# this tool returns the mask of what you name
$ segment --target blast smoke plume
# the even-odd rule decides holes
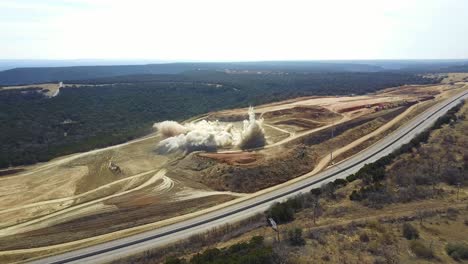
[[[186,133],[188,131],[185,127],[174,121],[162,121],[164,122],[157,123],[152,126],[165,138],[167,138],[175,136]]]
[[[260,147],[264,146],[266,142],[264,131],[263,126],[262,128],[263,119],[257,120],[255,119],[255,115],[253,107],[250,107],[248,112],[249,116],[249,120],[243,120],[243,130],[241,134],[241,138],[238,145],[241,149],[248,149]]]
[[[262,127],[263,119],[256,120],[254,110],[251,106],[249,109],[249,120],[243,120],[243,130],[236,129],[232,124],[220,124],[218,121],[212,122],[204,120],[198,122],[190,123],[182,125],[174,121],[165,121],[160,123],[156,123],[154,127],[165,139],[159,142],[157,146],[157,151],[161,154],[167,154],[180,151],[187,153],[200,150],[207,151],[215,151],[219,148],[233,148],[250,149],[264,146],[266,142],[264,131]]]

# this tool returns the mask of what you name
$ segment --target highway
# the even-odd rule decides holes
[[[463,99],[468,98],[468,91],[466,90],[461,93],[434,106],[410,121],[383,139],[352,157],[329,168],[315,175],[309,173],[301,176],[299,180],[272,191],[200,216],[143,233],[123,238],[49,257],[31,262],[36,264],[51,263],[103,263],[156,247],[165,245],[188,237],[195,234],[207,231],[217,226],[238,221],[253,215],[266,211],[273,203],[287,199],[300,193],[309,191],[313,188],[319,187],[323,184],[339,178],[344,178],[357,171],[367,163],[371,163],[382,157],[387,155],[404,144],[409,142],[414,136],[431,126],[437,118],[441,116]]]

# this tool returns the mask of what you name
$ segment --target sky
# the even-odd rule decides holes
[[[169,61],[244,61],[267,60],[337,60],[360,59],[468,59],[468,1],[462,0],[341,0],[304,1],[296,0],[279,1],[273,0],[134,0],[129,1],[111,0],[0,0],[0,59],[151,59]]]

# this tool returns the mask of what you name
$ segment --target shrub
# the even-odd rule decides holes
[[[468,245],[460,243],[449,243],[446,247],[446,251],[449,256],[456,260],[464,260],[468,259]]]
[[[337,188],[333,182],[331,182],[321,185],[322,195],[331,199],[336,199],[336,195],[335,192]]]
[[[389,245],[393,244],[395,240],[394,236],[392,232],[388,230],[385,230],[382,234],[381,238],[380,236],[379,238],[379,242]]]
[[[359,238],[361,242],[365,242],[366,243],[370,241],[368,234],[365,232],[364,232],[360,234],[359,237]]]
[[[346,186],[348,182],[347,180],[343,179],[337,179],[334,181],[334,185],[337,186]]]
[[[315,188],[310,191],[310,192],[312,195],[319,196],[322,192],[321,188]]]
[[[459,213],[459,211],[455,208],[448,208],[447,211],[447,216],[449,219],[456,220],[457,216]]]
[[[379,253],[381,249],[382,245],[381,245],[376,241],[375,240],[371,241],[371,242],[367,244],[367,251],[373,254],[379,254]]]
[[[413,240],[412,242],[411,240],[410,247],[411,249],[415,255],[421,258],[429,259],[434,258],[434,253],[432,249],[424,245],[421,241],[417,240]]]
[[[288,231],[288,239],[289,243],[293,246],[300,246],[305,245],[305,241],[302,236],[302,229],[300,228],[295,228]]]
[[[304,204],[304,196],[301,194],[300,194],[296,196],[287,200],[285,203],[288,206],[286,207],[292,208],[294,211],[298,211],[302,209]]]
[[[408,223],[404,223],[406,224],[403,224],[403,235],[406,239],[410,240],[419,238],[419,233],[417,229],[415,227]]]
[[[235,244],[227,248],[220,249],[214,248],[208,249],[201,253],[196,254],[191,258],[189,263],[194,264],[200,264],[204,263],[209,264],[228,263],[233,264],[265,264],[272,263],[276,256],[271,247],[265,246],[263,243],[263,237],[255,236],[248,243],[244,242]],[[176,261],[182,261],[177,259],[168,259],[165,263],[176,264],[184,264],[187,262],[173,262]]]
[[[309,238],[316,240],[319,244],[324,245],[327,243],[327,240],[325,236],[322,231],[316,230],[314,230],[309,233]]]
[[[350,196],[349,195],[350,200],[357,201],[361,201],[367,199],[372,194],[385,192],[385,187],[383,184],[379,183],[375,183],[373,184],[367,185],[362,187],[358,190],[353,190],[353,191]]]
[[[356,174],[352,174],[347,177],[346,178],[346,179],[349,183],[355,181],[357,178]]]
[[[285,203],[275,203],[270,209],[268,213],[268,216],[272,218],[279,223],[286,223],[291,221],[294,220],[294,209],[290,207]]]
[[[356,190],[353,190],[349,197],[351,199],[349,200],[355,201],[359,201],[363,200],[361,193]]]
[[[367,226],[372,229],[378,231],[380,233],[382,233],[386,232],[386,229],[384,225],[377,220],[371,220],[367,222]]]

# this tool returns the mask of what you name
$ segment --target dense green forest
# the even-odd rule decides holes
[[[89,80],[83,83],[99,83],[108,85],[62,88],[58,96],[47,98],[33,90],[0,90],[0,167],[4,167],[46,161],[58,156],[84,151],[124,142],[149,133],[154,122],[170,119],[181,120],[214,110],[260,104],[299,96],[318,95],[359,94],[373,92],[383,88],[406,84],[419,84],[439,81],[410,74],[381,72],[375,73],[299,73],[291,72],[279,74],[231,74],[215,71],[193,71],[182,74],[172,75],[138,75]]]

